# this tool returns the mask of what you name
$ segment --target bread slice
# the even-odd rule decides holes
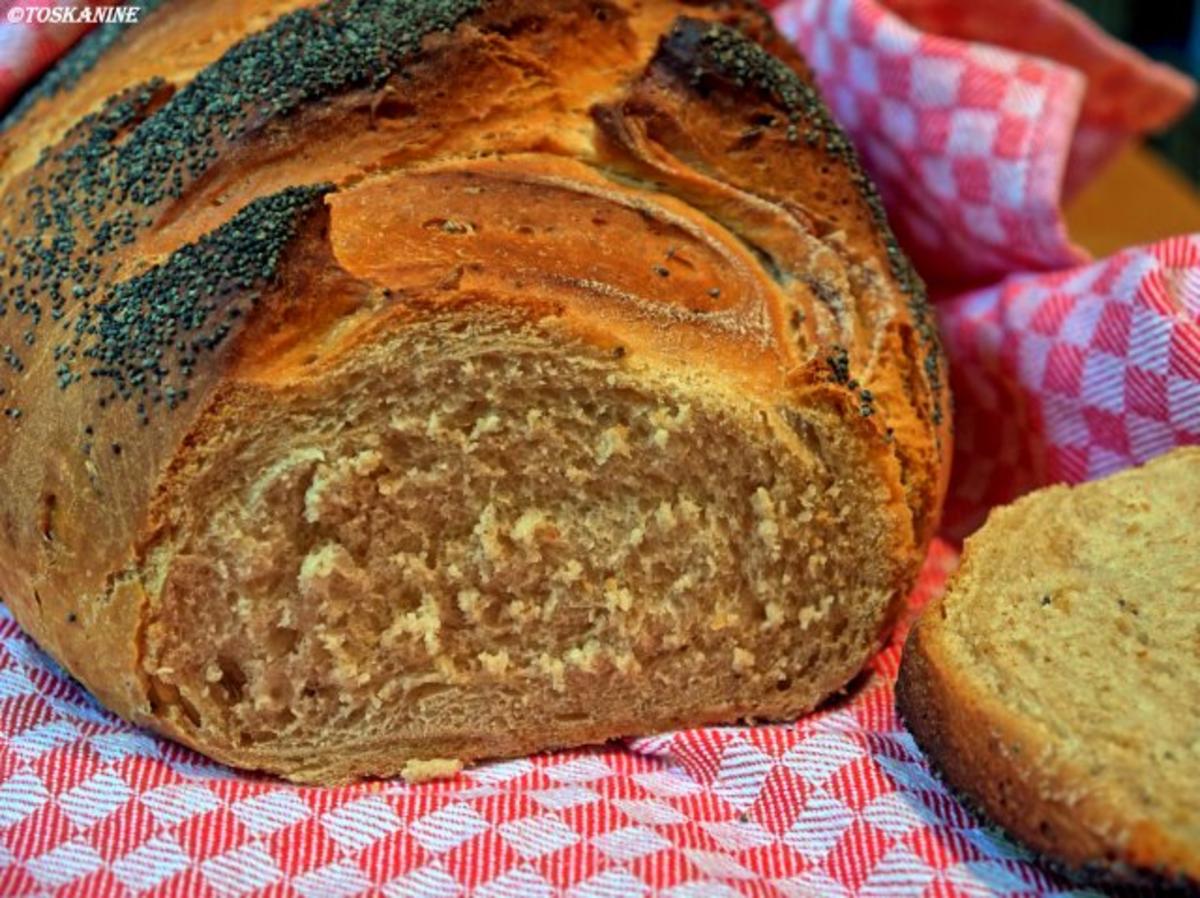
[[[943,596],[925,611],[905,645],[897,691],[898,708],[908,728],[952,787],[1020,841],[1074,871],[1104,879],[1147,881],[1158,887],[1196,889],[1200,883],[1200,448],[1182,448],[1135,470],[1074,488],[1052,486],[993,512],[984,527],[966,543],[962,563]]]

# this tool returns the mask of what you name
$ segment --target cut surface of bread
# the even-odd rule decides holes
[[[384,768],[392,757],[464,759],[514,754],[744,715],[781,719],[812,707],[861,665],[882,634],[894,593],[899,501],[884,494],[852,441],[839,439],[837,418],[770,415],[709,379],[612,372],[609,354],[570,347],[560,335],[461,313],[414,323],[314,388],[265,401],[253,391],[235,399],[254,426],[215,434],[195,450],[221,463],[203,465],[168,511],[176,534],[150,549],[149,566],[163,580],[147,610],[143,659],[157,711],[225,732],[244,758],[263,758],[302,778],[315,757],[325,778]]]
[[[752,3],[583,0],[168,0],[126,32],[100,32],[0,130],[0,469],[0,593],[22,625],[110,708],[217,758],[307,781],[446,772],[461,763],[710,722],[789,717],[809,710],[853,677],[893,624],[937,521],[950,447],[944,364],[920,283],[895,244],[874,191],[794,54]]]
[[[949,784],[1024,843],[1076,871],[1117,880],[1145,880],[1159,887],[1200,888],[1200,448],[1183,448],[1138,468],[1074,488],[1052,486],[993,512],[984,527],[967,541],[962,562],[943,596],[924,612],[906,643],[897,690],[898,707],[905,722]]]

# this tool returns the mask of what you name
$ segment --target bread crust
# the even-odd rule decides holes
[[[361,3],[342,0],[306,10],[291,0],[208,3],[174,0],[119,37],[86,69],[31,100],[0,137],[0,294],[12,297],[0,316],[0,339],[11,361],[0,375],[0,593],[23,626],[110,708],[222,758],[245,764],[249,757],[165,721],[146,666],[145,622],[157,595],[152,551],[181,522],[170,513],[201,461],[196,449],[214,428],[235,432],[254,427],[237,396],[303,391],[407,321],[404,302],[517,309],[534,319],[551,319],[573,339],[662,371],[696,367],[779,409],[828,409],[862,445],[873,474],[897,501],[892,620],[936,522],[951,452],[944,364],[919,282],[894,244],[873,189],[807,80],[807,68],[750,4],[429,0],[373,6],[361,59],[339,42],[348,22],[365,23]],[[416,219],[398,220],[383,244],[370,243],[371,223],[391,213],[388,187],[414,191],[440,176],[458,192],[470,177],[540,202],[548,217],[593,200],[616,212],[641,209],[648,229],[671,227],[698,256],[710,252],[716,295],[670,293],[658,271],[633,258],[605,276],[624,285],[626,299],[583,288],[527,290],[449,262],[455,221],[423,232],[432,279],[391,266],[390,247]],[[568,230],[557,247],[564,258],[588,258],[595,238]],[[505,207],[480,199],[463,214],[499,216]],[[612,736],[611,729],[582,727],[569,741]],[[514,246],[498,243],[487,258],[498,266]]]
[[[1200,886],[1200,856],[1155,820],[1123,806],[1116,795],[1095,782],[1096,776],[1053,749],[1064,738],[1020,710],[1022,685],[1013,683],[1007,696],[988,688],[949,648],[957,629],[947,618],[948,606],[956,603],[960,614],[982,585],[999,576],[990,547],[1000,544],[1025,545],[1055,527],[1055,505],[1065,506],[1072,490],[1061,486],[1046,489],[993,512],[984,528],[967,541],[961,563],[943,594],[930,604],[910,633],[905,646],[896,687],[896,705],[901,718],[944,781],[975,810],[1070,876],[1101,885],[1136,884],[1172,893],[1196,894]],[[1155,472],[1195,483],[1200,449],[1181,449],[1133,474],[1152,485]],[[1127,488],[1100,482],[1079,487],[1100,503],[1109,488],[1114,495]],[[1094,519],[1096,531],[1120,529],[1115,502],[1108,510],[1113,520]],[[1156,494],[1146,485],[1133,491],[1153,503]],[[1170,539],[1169,534],[1150,534],[1148,538]]]

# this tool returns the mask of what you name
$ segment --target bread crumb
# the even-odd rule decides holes
[[[479,606],[481,596],[478,590],[471,588],[459,590],[457,597],[457,605],[467,619],[473,623],[478,623],[482,620]]]
[[[503,552],[499,537],[500,529],[494,504],[489,502],[481,514],[472,534],[478,538],[485,560],[494,561],[501,557]]]
[[[736,626],[740,623],[740,619],[738,615],[730,612],[726,609],[716,609],[710,618],[709,627],[712,631],[717,632]]]
[[[542,605],[540,616],[543,622],[550,623],[553,619],[562,595],[561,590],[552,590]]]
[[[606,429],[600,436],[595,453],[596,462],[600,465],[604,465],[614,454],[627,457],[631,454],[627,439],[628,433],[628,428],[621,425],[615,425]]]
[[[661,501],[654,513],[654,519],[657,525],[665,530],[669,530],[675,527],[678,521],[672,506],[668,501]]]
[[[509,601],[505,608],[505,613],[513,620],[520,624],[526,625],[533,623],[541,618],[541,606],[533,602],[518,598]]]
[[[478,653],[477,657],[484,671],[492,675],[497,676],[505,674],[509,668],[510,660],[508,652],[504,649],[501,649],[495,653],[485,651]]]
[[[775,629],[783,622],[784,616],[784,612],[783,608],[778,602],[771,600],[764,603],[764,616],[763,629]]]
[[[548,519],[547,513],[537,509],[530,509],[521,514],[510,531],[514,540],[526,547],[532,546],[539,527]]]
[[[801,630],[805,630],[814,622],[823,619],[828,613],[834,601],[833,596],[827,595],[822,598],[817,607],[805,606],[800,608],[798,618]]]
[[[320,464],[305,493],[304,502],[304,519],[309,523],[316,523],[322,520],[329,511],[354,500],[345,494],[353,493],[354,479],[366,477],[376,472],[383,464],[382,452],[370,448],[348,458],[343,458],[332,464]]]
[[[462,761],[455,759],[414,759],[406,762],[401,771],[401,776],[407,783],[415,784],[454,777],[463,769]]]
[[[753,670],[755,665],[756,658],[753,653],[740,647],[733,648],[733,660],[732,664],[733,670],[739,673],[745,673]]]
[[[598,642],[594,639],[589,639],[583,646],[570,648],[564,657],[568,664],[588,673],[597,672],[600,659],[603,654],[603,650]]]
[[[422,423],[419,419],[412,415],[406,415],[394,414],[389,419],[388,425],[389,429],[395,432],[403,434],[411,434],[419,432]]]
[[[476,441],[481,436],[495,431],[499,429],[501,425],[501,419],[499,415],[493,412],[477,419],[475,423],[469,438],[472,442]]]
[[[675,580],[670,587],[670,593],[672,596],[685,595],[695,588],[700,579],[696,571],[687,571]]]
[[[554,658],[543,652],[537,660],[537,667],[541,672],[549,677],[553,690],[560,693],[565,692],[566,686],[564,672],[564,664],[560,659]]]
[[[237,619],[241,620],[245,620],[249,618],[253,609],[250,599],[244,595],[240,595],[234,605],[234,612]]]
[[[350,469],[355,475],[364,476],[372,474],[383,464],[383,455],[377,450],[371,449],[359,453],[350,460]]]
[[[577,559],[573,558],[568,560],[564,566],[555,573],[554,578],[567,584],[572,584],[577,582],[582,578],[583,570],[582,564]]]
[[[441,682],[457,685],[462,685],[467,679],[459,669],[450,655],[444,653],[436,656],[434,660],[434,664],[437,671],[440,675]]]
[[[658,449],[665,449],[668,443],[670,435],[669,431],[660,427],[655,430],[651,437],[651,441]]]
[[[311,467],[325,460],[325,452],[315,448],[305,448],[291,451],[283,458],[271,465],[251,486],[248,499],[250,505],[258,505],[276,486],[290,487],[293,483],[297,483],[302,474]]]
[[[663,429],[669,432],[677,431],[687,424],[691,416],[691,406],[685,403],[673,410],[668,407],[658,407],[647,416],[650,422],[657,428]]]
[[[336,576],[352,583],[361,572],[348,551],[340,543],[327,542],[312,551],[302,560],[298,578],[298,585],[301,594],[306,597],[329,598],[331,594],[331,582]]]
[[[377,484],[377,490],[380,495],[385,498],[389,498],[400,493],[405,484],[405,479],[401,477],[386,477],[380,479]]]
[[[640,673],[643,668],[633,653],[629,651],[622,651],[620,652],[611,654],[612,661],[617,670],[624,675],[630,675]]]
[[[381,636],[380,643],[385,648],[394,646],[402,635],[420,636],[429,655],[436,655],[441,649],[440,641],[441,619],[439,606],[436,600],[427,595],[422,597],[420,607],[416,610],[399,615]]]
[[[769,491],[764,486],[759,486],[751,498],[751,506],[758,520],[756,531],[759,538],[768,548],[774,561],[781,557],[781,549],[779,537],[779,528],[775,503]]]
[[[622,612],[627,612],[631,609],[633,602],[633,596],[629,589],[618,585],[616,579],[610,578],[605,583],[604,592],[606,604],[610,612],[618,610]]]

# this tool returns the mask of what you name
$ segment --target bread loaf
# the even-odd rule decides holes
[[[738,718],[787,718],[811,708],[853,676],[892,624],[936,520],[950,451],[944,365],[920,283],[895,245],[876,195],[794,54],[757,7],[739,2],[552,0],[172,0],[124,32],[100,31],[15,110],[0,140],[0,592],[22,626],[111,709],[221,760],[306,781],[445,772],[462,762]]]
[[[1059,864],[1099,881],[1131,882],[1200,894],[1200,451],[1181,448],[1142,467],[1075,488],[1044,489],[992,514],[983,528],[967,542],[962,560],[943,597],[925,611],[905,645],[897,689],[898,707],[910,730],[952,787],[1019,839]]]

